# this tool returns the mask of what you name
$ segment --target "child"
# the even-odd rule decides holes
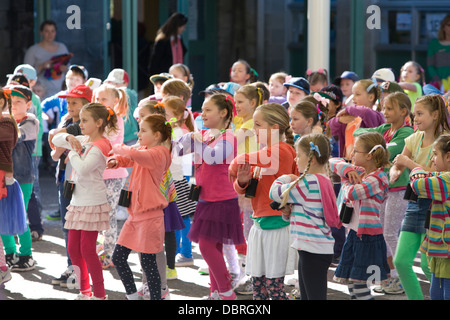
[[[234,188],[240,195],[250,191],[249,184],[252,177],[258,180],[257,186],[252,199],[253,212],[252,217],[254,221],[248,237],[246,268],[246,273],[252,277],[253,293],[253,300],[286,300],[287,296],[284,287],[284,275],[292,272],[286,268],[288,258],[289,246],[289,223],[283,220],[279,211],[271,209],[269,194],[270,189],[275,179],[283,175],[296,173],[294,142],[291,128],[289,126],[289,116],[285,109],[279,104],[265,104],[258,107],[253,115],[254,127],[256,138],[262,149],[255,153],[248,153],[240,155],[231,163],[229,173],[234,182]]]
[[[106,169],[103,175],[105,182],[107,193],[107,199],[111,208],[110,217],[110,228],[102,233],[102,249],[99,253],[99,257],[102,263],[104,269],[112,267],[111,257],[113,253],[118,234],[117,221],[118,203],[121,191],[125,183],[128,173],[125,168],[119,168],[117,169]],[[117,123],[118,130],[117,134],[109,135],[107,137],[111,142],[112,145],[124,143],[124,122],[123,118],[126,117],[128,108],[126,93],[123,89],[106,84],[104,84],[95,90],[92,100],[114,110],[118,118]]]
[[[26,215],[22,192],[18,183],[13,176],[13,158],[12,153],[18,139],[18,128],[11,112],[11,99],[9,90],[0,89],[0,109],[2,112],[0,120],[0,179],[1,183],[0,188],[0,235],[7,235],[23,234],[28,229],[26,221]],[[10,269],[8,266],[3,248],[3,242],[0,237],[0,286],[11,279]]]
[[[34,115],[27,112],[32,104],[32,93],[30,89],[21,85],[16,85],[8,88],[11,92],[11,110],[19,130],[19,137],[12,153],[14,168],[14,178],[19,184],[23,194],[24,206],[27,211],[28,205],[32,192],[34,177],[32,160],[33,162],[32,154],[34,153],[39,127],[38,121]],[[7,262],[13,271],[27,271],[35,269],[35,261],[33,260],[31,247],[32,243],[31,235],[29,226],[26,231],[18,236],[20,245],[20,250],[18,254],[14,235],[3,235],[2,239],[5,250]]]
[[[106,160],[112,148],[110,142],[104,135],[117,132],[117,116],[111,108],[106,108],[103,104],[91,103],[84,106],[80,113],[80,127],[83,135],[76,137],[67,133],[59,133],[52,139],[55,146],[71,150],[68,157],[73,168],[72,177],[75,186],[70,203],[67,208],[65,228],[69,230],[68,241],[68,251],[75,270],[80,290],[80,293],[75,300],[102,300],[107,299],[104,286],[102,265],[96,252],[97,237],[99,232],[109,229],[109,214],[111,210],[106,197],[106,188],[103,177],[106,166]],[[90,286],[89,275],[93,284],[93,293]]]
[[[301,78],[292,78],[287,82],[282,85],[288,89],[287,96],[287,101],[283,105],[289,113],[292,107],[299,103],[302,99],[310,94],[310,85],[308,81],[304,78],[300,77]]]
[[[398,241],[398,236],[403,218],[409,203],[404,199],[405,189],[409,182],[408,172],[406,169],[400,178],[394,183],[389,184],[388,198],[383,202],[380,211],[380,217],[383,228],[383,232],[387,245],[388,261],[390,268],[390,277],[388,282],[381,282],[381,288],[374,289],[377,292],[383,292],[389,294],[399,294],[404,292],[399,280],[397,272],[393,263],[393,259]],[[409,125],[408,120],[411,111],[411,104],[407,95],[400,92],[389,94],[384,100],[384,115],[386,120],[386,124],[374,128],[360,129],[355,130],[354,135],[356,137],[366,132],[379,132],[385,139],[390,156],[389,161],[392,162],[397,155],[401,154],[405,145],[405,139],[414,133],[414,129]],[[389,175],[389,170],[385,169],[385,173]]]
[[[170,264],[173,270],[175,267],[192,266],[194,263],[192,252],[192,246],[191,242],[187,236],[191,226],[191,218],[194,214],[196,206],[196,202],[189,199],[189,187],[187,177],[192,176],[192,159],[191,155],[178,156],[174,151],[172,157],[172,163],[170,168],[174,181],[177,197],[176,204],[183,219],[185,227],[180,230],[175,230],[176,252],[175,262]],[[181,98],[173,97],[169,97],[164,100],[166,119],[177,119],[171,123],[173,131],[173,136],[174,140],[178,140],[184,135],[190,132],[195,132],[194,126],[187,110],[186,104]]]
[[[140,121],[140,130],[138,134],[140,147],[136,148],[122,145],[115,145],[113,149],[115,157],[108,161],[108,168],[133,166],[129,189],[132,193],[130,207],[128,208],[129,216],[122,229],[113,256],[113,262],[118,272],[125,289],[128,300],[138,300],[138,294],[130,268],[127,262],[128,257],[132,249],[140,253],[142,267],[146,276],[151,300],[161,300],[161,280],[158,270],[156,259],[156,254],[163,251],[164,235],[164,214],[163,210],[168,204],[165,196],[160,190],[160,186],[164,173],[169,169],[171,162],[170,147],[165,146],[166,142],[170,146],[172,131],[170,125],[162,115],[149,115]]]
[[[306,73],[306,78],[308,81],[310,85],[310,91],[312,92],[316,92],[320,91],[323,87],[328,86],[329,83],[328,78],[328,71],[325,69],[320,68],[316,71],[313,71],[309,68]]]
[[[67,269],[62,273],[60,277],[52,280],[52,284],[66,287],[69,279],[73,272],[72,262],[69,254],[67,250],[68,246],[68,241],[69,231],[65,227],[67,208],[71,201],[64,196],[64,183],[69,180],[72,169],[71,163],[67,161],[68,155],[68,149],[55,147],[52,142],[54,136],[59,133],[67,133],[74,136],[82,136],[80,125],[80,113],[83,106],[90,103],[92,99],[92,90],[88,87],[84,85],[80,85],[71,90],[67,94],[61,95],[61,99],[67,100],[67,113],[64,117],[60,127],[56,129],[52,129],[49,133],[49,145],[54,149],[51,154],[54,161],[58,161],[56,172],[56,184],[58,189],[59,209],[58,215],[60,220],[66,247],[67,261],[68,265]]]
[[[164,83],[168,80],[173,78],[172,74],[166,73],[162,73],[160,74],[152,75],[149,79],[152,84],[154,89],[154,93],[150,96],[141,100],[139,103],[138,108],[135,110],[134,115],[136,119],[136,113],[140,106],[142,104],[146,102],[155,100],[157,101],[161,101],[162,99],[161,92],[161,88]]]
[[[347,106],[344,110],[340,111],[334,118],[329,121],[329,125],[333,136],[338,136],[340,157],[348,158],[349,160],[354,143],[353,133],[358,127],[365,128],[377,127],[385,122],[384,117],[382,113],[373,109],[381,94],[381,88],[370,80],[360,80],[353,86],[353,100],[355,105],[351,106]]]
[[[277,103],[282,104],[286,102],[287,89],[283,84],[287,82],[288,75],[283,72],[279,72],[277,73],[272,74],[269,80],[269,84],[270,98],[268,102],[273,103]]]
[[[107,78],[104,83],[113,85],[117,88],[124,88],[127,98],[128,109],[127,110],[126,116],[123,117],[125,129],[124,142],[125,144],[130,146],[135,144],[137,140],[138,125],[137,122],[133,116],[135,110],[138,106],[137,94],[135,90],[128,88],[129,82],[129,75],[125,70],[121,69],[113,69],[109,74]]]
[[[450,209],[448,186],[450,182],[448,171],[450,171],[450,135],[446,134],[439,137],[433,145],[433,154],[432,161],[436,168],[437,173],[430,173],[420,168],[414,169],[411,173],[411,185],[413,190],[420,196],[432,199],[430,219],[425,238],[420,247],[420,251],[426,254],[429,259],[430,270],[432,275],[430,294],[432,300],[450,300],[450,292],[448,268],[449,264],[448,254],[449,250],[449,224],[448,213]]]
[[[283,218],[290,220],[291,226],[290,232],[293,240],[291,246],[298,250],[299,257],[298,272],[302,300],[326,300],[327,292],[327,279],[328,269],[333,258],[334,246],[334,240],[330,227],[339,227],[339,221],[335,195],[332,184],[328,177],[327,169],[331,151],[329,141],[323,134],[312,134],[302,136],[297,145],[297,163],[299,172],[303,172],[301,176],[287,175],[280,177],[273,183],[270,192],[271,199],[280,204],[278,207],[282,208],[289,204],[290,208],[283,214]]]
[[[169,73],[173,78],[183,80],[187,85],[188,83],[188,85],[192,92],[194,88],[194,78],[190,71],[190,70],[186,65],[182,64],[175,64],[174,66],[173,64],[169,70]]]
[[[312,133],[314,129],[321,119],[323,120],[323,116],[322,119],[319,114],[320,109],[318,109],[318,104],[317,106],[310,102],[302,100],[301,102],[296,105],[291,109],[290,118],[291,118],[290,125],[293,131],[294,135],[294,140],[296,141],[302,136]]]
[[[397,82],[390,82],[386,81],[388,82],[383,82],[381,85],[381,91],[380,106],[381,106],[380,111],[384,113],[384,98],[392,93],[399,92],[405,93],[403,89],[401,87]],[[409,113],[412,114],[412,111]],[[413,106],[413,104],[410,105]]]
[[[433,171],[431,159],[432,157],[432,146],[435,140],[442,134],[450,132],[445,102],[439,95],[428,95],[417,99],[414,109],[414,121],[417,126],[417,131],[405,140],[405,147],[402,153],[393,160],[394,165],[390,170],[390,181],[393,182],[397,181],[405,169],[413,170],[417,167],[421,167],[426,171]],[[426,198],[419,197],[416,201],[409,201],[408,206],[402,224],[396,252],[394,258],[394,264],[398,272],[399,277],[408,299],[413,300],[423,300],[423,294],[416,275],[412,268],[416,254],[425,235],[426,231],[424,226],[427,212],[431,204],[431,200]],[[424,273],[431,282],[431,276],[425,254],[421,254],[421,266]]]
[[[368,132],[356,138],[355,147],[352,153],[352,165],[343,160],[334,158],[330,160],[330,169],[342,178],[342,188],[344,199],[354,211],[349,221],[344,220],[349,231],[344,246],[339,264],[335,272],[334,279],[339,282],[348,283],[350,299],[373,300],[367,283],[372,277],[372,268],[376,268],[377,274],[376,281],[381,281],[386,279],[389,272],[389,267],[387,263],[386,245],[383,235],[383,230],[379,216],[380,209],[387,194],[389,181],[384,169],[389,163],[389,153],[386,148],[386,144],[382,135],[375,132]]]
[[[352,89],[355,83],[360,80],[358,75],[355,73],[351,71],[345,71],[341,74],[342,75],[334,80],[334,85],[339,86],[342,91],[343,95],[343,99],[342,101],[344,106],[349,105],[353,105],[352,97],[353,93],[352,94]]]
[[[413,61],[409,61],[403,65],[400,71],[400,80],[399,84],[404,91],[409,97],[411,101],[413,107],[417,99],[423,95],[422,86],[425,85],[425,76],[424,69],[417,62]]]
[[[181,155],[194,152],[195,173],[196,185],[200,187],[198,201],[192,225],[188,235],[190,240],[199,244],[200,251],[209,268],[210,284],[210,295],[208,299],[217,300],[236,300],[236,295],[232,289],[222,249],[224,244],[243,244],[245,240],[243,234],[237,195],[228,179],[228,170],[229,164],[236,155],[236,137],[229,131],[233,118],[233,103],[231,98],[221,94],[214,94],[205,100],[202,107],[202,117],[204,125],[209,129],[187,134],[177,141],[176,152]]]
[[[230,82],[236,83],[242,86],[252,83],[257,81],[258,75],[254,69],[252,69],[248,62],[244,60],[240,59],[234,63],[230,71]]]

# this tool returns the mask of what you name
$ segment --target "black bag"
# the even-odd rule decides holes
[[[254,198],[256,194],[256,190],[258,185],[259,180],[257,179],[254,178],[250,179],[249,183],[246,189],[245,196],[247,198]]]
[[[414,192],[410,184],[408,184],[406,188],[404,196],[404,200],[407,200],[411,202],[417,202],[418,198],[417,194]]]
[[[339,217],[341,222],[346,224],[350,223],[353,213],[354,209],[352,207],[348,207],[345,203],[343,203],[341,209]]]
[[[196,202],[200,199],[199,198],[201,190],[201,186],[197,186],[199,185],[192,184],[190,189],[189,196],[189,200]]]
[[[64,183],[63,195],[66,199],[71,200],[75,187],[75,183],[72,181],[65,180]]]
[[[119,199],[118,205],[126,208],[130,208],[129,207],[131,203],[131,200],[132,192],[127,190],[121,190],[121,191]]]

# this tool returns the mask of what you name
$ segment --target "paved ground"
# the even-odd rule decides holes
[[[73,300],[79,292],[51,285],[52,278],[57,277],[65,270],[66,264],[65,248],[59,221],[49,221],[43,217],[45,233],[42,241],[33,243],[33,256],[37,263],[36,270],[22,273],[13,273],[13,278],[0,291],[0,300]],[[209,294],[209,277],[200,275],[197,270],[206,265],[198,251],[198,247],[194,244],[193,248],[195,261],[195,266],[191,267],[177,268],[178,279],[168,281],[172,300],[198,300]],[[47,213],[54,212],[57,208],[57,200],[54,179],[47,174],[40,178],[43,194],[44,212],[41,216],[45,217]],[[114,268],[104,271],[105,285],[109,300],[125,300],[124,288]],[[332,280],[334,268],[330,268],[329,272],[328,293],[328,300],[349,300],[347,286],[336,283]],[[136,278],[137,286],[140,287],[142,275],[136,253],[132,253],[129,261]],[[419,263],[417,259],[415,270],[421,282],[425,297],[429,300],[429,284],[419,267]],[[406,295],[375,295],[376,300],[406,300]],[[251,300],[251,296],[238,296],[238,300]],[[295,275],[287,277],[286,281],[297,278]],[[286,289],[290,292],[293,288],[289,285]]]

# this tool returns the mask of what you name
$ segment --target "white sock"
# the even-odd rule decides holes
[[[126,296],[128,300],[139,300],[139,296],[137,292],[134,293],[129,295],[127,294]]]
[[[398,271],[397,273],[396,269],[392,269],[391,268],[390,273],[391,278],[398,278]]]

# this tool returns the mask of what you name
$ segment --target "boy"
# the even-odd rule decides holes
[[[291,78],[288,82],[283,84],[288,90],[287,95],[287,101],[283,105],[290,114],[290,107],[292,107],[299,103],[303,98],[310,94],[310,83],[304,78],[300,77],[298,78]]]
[[[39,129],[39,122],[33,114],[27,113],[32,105],[32,93],[30,89],[21,85],[15,85],[7,88],[11,91],[11,97],[12,113],[18,125],[20,136],[13,151],[13,159],[14,177],[20,185],[23,194],[25,210],[27,210],[33,187],[34,178],[32,161],[33,161],[32,155],[35,149],[37,136]],[[32,257],[31,242],[32,242],[30,228],[23,234],[18,236],[20,245],[20,250],[18,254],[14,236],[2,236],[7,262],[13,271],[19,272],[33,270],[35,267],[35,262]]]
[[[352,104],[352,89],[355,83],[360,80],[358,75],[356,73],[349,71],[344,71],[341,76],[335,79],[334,82],[335,85],[341,88],[342,92],[344,96],[343,101],[344,106]]]
[[[129,76],[125,70],[121,69],[113,69],[110,73],[104,83],[110,84],[118,88],[124,88],[126,92],[127,96],[128,108],[127,114],[124,118],[125,135],[124,136],[124,144],[128,145],[132,145],[136,144],[138,138],[137,135],[138,131],[139,131],[137,122],[133,115],[135,111],[138,106],[138,99],[136,91],[128,88],[129,82]]]

